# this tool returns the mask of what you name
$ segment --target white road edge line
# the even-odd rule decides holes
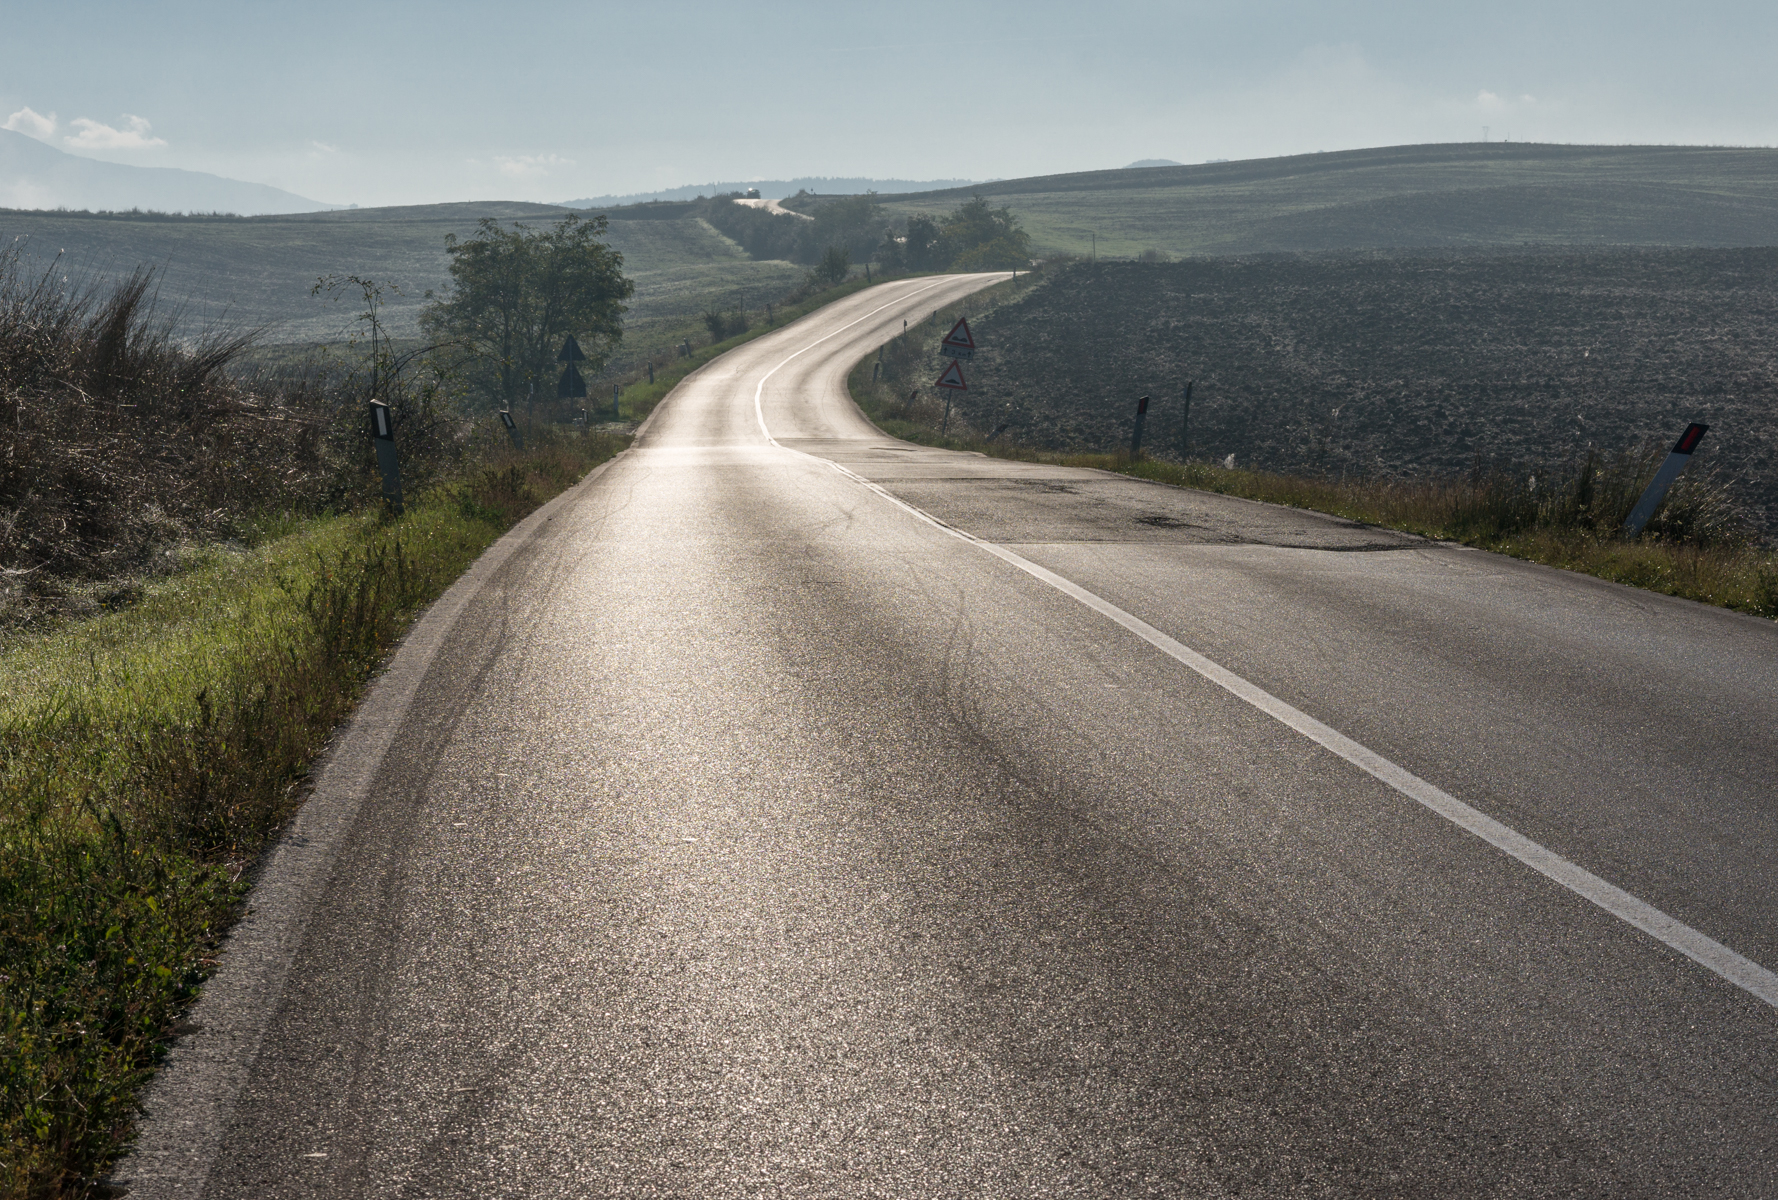
[[[837,462],[793,451],[832,468],[920,520],[1006,562],[1113,621],[1188,668],[1460,828],[1476,836],[1577,895],[1687,957],[1769,1005],[1778,1008],[1778,975],[1497,821],[1232,672],[1101,597],[1003,547],[945,523]],[[761,433],[775,446],[780,446],[765,424],[759,398],[766,379],[789,361],[789,357],[762,378],[754,400]]]

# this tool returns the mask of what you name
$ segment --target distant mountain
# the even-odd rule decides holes
[[[1127,165],[1125,169],[1147,168],[1154,167],[1175,167],[1185,165],[1173,160],[1154,158],[1138,160]]]
[[[802,191],[821,194],[854,195],[870,191],[886,194],[927,191],[969,186],[973,181],[965,179],[927,181],[830,177],[805,177],[789,180],[764,180],[717,182],[679,187],[660,191],[586,198],[564,202],[563,207],[582,209],[589,208],[607,208],[653,201],[680,201],[756,188],[763,199],[781,199]]]
[[[123,211],[138,209],[164,212],[224,212],[247,215],[313,212],[339,208],[275,188],[194,171],[103,162],[69,154],[19,132],[0,129],[0,208],[39,210],[55,208]]]

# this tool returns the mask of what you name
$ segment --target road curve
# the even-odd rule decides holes
[[[1767,622],[1337,520],[1105,475],[926,450],[884,439],[844,399],[845,370],[887,337],[987,280],[956,276],[883,284],[723,356],[679,385],[630,451],[514,531],[421,621],[321,772],[315,797],[274,855],[221,970],[154,1090],[140,1148],[117,1174],[136,1197],[1768,1195],[1778,1193],[1778,1017],[1758,974],[1778,963],[1778,632]],[[1638,925],[1575,879],[1593,881],[1656,915]]]

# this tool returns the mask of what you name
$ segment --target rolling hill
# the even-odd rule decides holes
[[[355,316],[349,308],[309,294],[319,275],[354,272],[399,287],[400,295],[389,295],[385,318],[395,336],[414,336],[425,291],[441,287],[449,279],[445,235],[469,236],[483,217],[540,224],[559,219],[570,210],[540,204],[488,202],[370,209],[234,219],[40,212],[0,212],[0,244],[24,237],[27,259],[41,269],[61,254],[63,270],[74,280],[126,274],[142,262],[159,268],[161,297],[180,314],[180,328],[191,331],[215,324],[266,328],[265,344],[333,342],[347,333]],[[609,242],[625,256],[626,271],[637,284],[627,325],[637,337],[693,316],[714,298],[725,304],[738,292],[751,302],[774,299],[801,277],[804,270],[789,263],[751,260],[737,245],[679,206],[640,206],[613,214]]]
[[[892,213],[943,212],[978,194],[1020,216],[1038,254],[1090,254],[1129,258],[1151,248],[1179,256],[1357,249],[1553,245],[1720,246],[1778,245],[1778,149],[1463,143],[1383,148],[1189,166],[1130,168],[1002,181],[884,198]]]
[[[1192,166],[1138,167],[1002,181],[881,198],[891,213],[941,212],[979,194],[1011,207],[1025,222],[1040,256],[1097,250],[1101,257],[1131,257],[1152,247],[1180,257],[1364,249],[1566,246],[1778,246],[1778,151],[1679,147],[1585,147],[1478,143],[1377,149]],[[267,343],[336,341],[351,324],[351,313],[308,294],[318,275],[353,272],[397,285],[386,314],[396,335],[411,335],[424,293],[446,281],[445,234],[468,235],[481,217],[546,223],[572,210],[538,203],[480,202],[232,218],[169,218],[140,214],[0,211],[0,245],[23,237],[27,258],[44,268],[58,255],[70,278],[125,273],[146,262],[161,269],[161,294],[191,330],[217,321],[267,328]],[[784,293],[804,270],[788,262],[755,259],[699,217],[695,202],[656,202],[607,208],[612,238],[638,288],[628,322],[634,345],[686,320],[710,303],[755,305]]]

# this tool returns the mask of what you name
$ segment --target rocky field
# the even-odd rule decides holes
[[[1102,450],[1127,445],[1137,396],[1153,396],[1144,449],[1178,457],[1183,385],[1195,379],[1187,454],[1289,472],[1407,478],[1469,471],[1480,461],[1529,467],[1570,463],[1593,447],[1608,455],[1651,442],[1670,442],[1693,419],[1712,429],[1694,467],[1719,471],[1768,537],[1778,530],[1778,249],[1718,249],[1357,253],[1081,264],[1056,268],[1045,286],[971,321],[981,350],[966,368],[971,388],[956,416],[981,434],[1007,422],[1006,437],[1057,450]],[[922,354],[895,367],[913,382],[931,383],[943,360]]]

